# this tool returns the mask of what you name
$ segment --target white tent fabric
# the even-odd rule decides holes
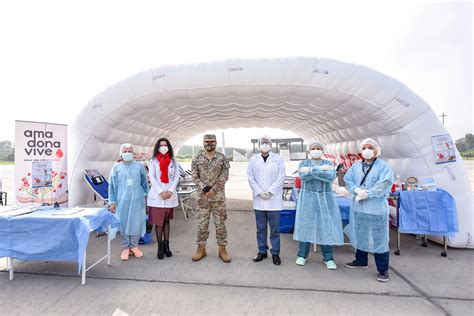
[[[216,62],[158,67],[139,73],[116,84],[92,99],[79,115],[71,128],[70,163],[72,167],[70,191],[71,205],[81,204],[92,200],[92,194],[83,182],[82,177],[85,169],[96,168],[106,175],[118,157],[118,147],[125,142],[133,143],[137,152],[148,158],[158,137],[168,137],[177,149],[188,139],[207,130],[237,127],[276,127],[294,132],[305,139],[321,139],[328,144],[328,152],[334,155],[359,153],[358,142],[367,137],[375,138],[382,147],[382,159],[387,160],[402,179],[414,174],[417,178],[433,177],[438,185],[451,193],[456,200],[460,232],[449,240],[449,246],[474,248],[472,237],[474,223],[471,191],[467,173],[457,152],[458,161],[446,164],[435,165],[431,136],[448,133],[428,104],[399,81],[366,67],[323,58],[296,57],[276,59],[230,59]]]

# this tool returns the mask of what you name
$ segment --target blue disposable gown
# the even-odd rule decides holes
[[[393,173],[391,168],[387,162],[377,158],[362,187],[360,184],[364,176],[362,161],[355,163],[347,172],[344,178],[346,189],[354,194],[351,204],[350,213],[350,222],[344,229],[349,236],[352,246],[363,251],[375,253],[383,253],[389,251],[389,208],[387,200],[393,180]],[[369,198],[365,200],[355,201],[355,195],[354,190],[359,187],[368,191]]]
[[[344,243],[341,217],[339,208],[332,190],[332,183],[336,176],[336,171],[323,171],[319,168],[323,165],[333,165],[328,160],[305,160],[300,162],[299,167],[314,167],[311,173],[301,173],[302,187],[298,198],[295,223],[295,228],[293,238],[298,241],[308,242],[316,244],[327,245],[341,245]]]
[[[109,203],[116,203],[116,211],[115,215],[120,222],[120,231],[125,235],[137,235],[144,236],[146,228],[146,220],[145,197],[148,193],[148,184],[146,172],[143,166],[135,160],[128,164],[122,163],[115,164],[111,171],[109,181]]]

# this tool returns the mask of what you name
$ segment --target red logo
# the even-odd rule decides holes
[[[63,153],[61,149],[58,149],[56,153],[56,157],[58,158],[62,158],[63,157]]]

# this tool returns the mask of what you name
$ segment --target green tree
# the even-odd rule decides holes
[[[464,137],[465,141],[466,149],[464,150],[469,150],[474,149],[474,135],[469,133]]]
[[[455,141],[456,148],[457,148],[459,152],[463,152],[467,150],[467,148],[465,142],[465,138],[461,138]]]
[[[8,160],[8,157],[14,152],[14,148],[12,146],[12,142],[7,140],[5,141],[1,141],[0,144],[0,160]]]

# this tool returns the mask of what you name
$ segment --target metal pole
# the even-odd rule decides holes
[[[225,150],[225,139],[224,132],[222,132],[222,152],[225,156],[226,155]]]
[[[397,250],[395,251],[395,255],[400,255],[400,232],[399,227],[400,223],[399,216],[399,208],[400,202],[399,200],[400,196],[398,196],[395,201],[396,205],[396,214],[397,220],[396,218],[397,224],[397,228],[396,226],[397,232]]]
[[[447,255],[447,240],[446,236],[443,236],[443,253],[442,251],[441,256],[446,257]]]
[[[438,116],[442,118],[442,124],[445,125],[445,123],[444,118],[448,115],[443,112],[441,115]]]
[[[111,265],[111,238],[110,233],[111,235],[111,225],[108,225],[107,230],[108,230],[107,235],[107,265]]]
[[[82,267],[82,280],[81,285],[85,285],[86,283],[86,250],[84,250],[83,262]]]
[[[7,263],[9,270],[9,280],[12,281],[14,277],[14,273],[13,258],[11,257],[7,257]]]
[[[397,253],[399,256],[400,252],[400,233],[398,225],[397,227]]]

